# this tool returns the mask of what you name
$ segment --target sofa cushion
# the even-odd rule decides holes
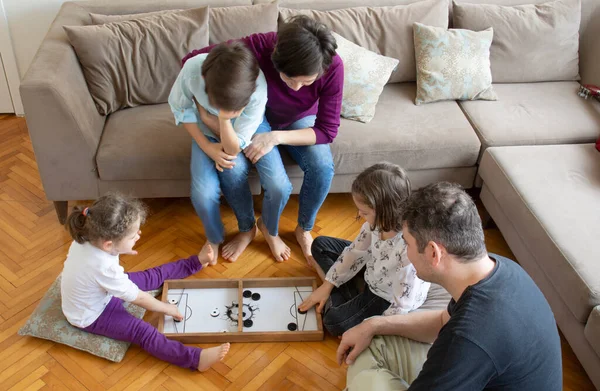
[[[389,81],[393,83],[397,82],[416,81],[415,61],[412,26],[414,22],[418,22],[437,27],[448,28],[449,14],[448,0],[424,0],[417,3],[401,6],[379,7],[362,7],[350,8],[327,11],[319,11],[307,9],[300,10],[284,8],[280,8],[280,22],[299,14],[307,15],[327,25],[334,31],[357,45],[382,55],[398,59],[400,62],[397,69],[391,76]]]
[[[587,322],[584,330],[584,334],[587,340],[590,344],[598,356],[600,356],[600,306],[593,309]]]
[[[399,164],[408,170],[422,170],[438,168],[471,167],[475,165],[480,148],[479,140],[458,106],[454,101],[419,107],[412,104],[416,89],[415,83],[387,85],[381,95],[377,108],[377,114],[369,124],[343,119],[338,135],[331,147],[337,174],[357,174],[369,166],[384,160]],[[183,128],[175,126],[172,114],[166,104],[125,109],[112,114],[107,119],[96,159],[100,180],[190,179],[191,138]],[[290,177],[302,177],[303,173],[294,162],[282,153]]]
[[[491,146],[526,145],[578,143],[594,142],[600,133],[600,103],[582,99],[577,96],[578,82],[550,82],[548,83],[513,84],[494,84],[494,88],[500,99],[494,102],[472,101],[459,102],[480,137],[484,149]]]
[[[479,172],[484,182],[523,241],[539,266],[578,321],[585,324],[592,309],[600,303],[600,248],[596,245],[598,233],[594,227],[600,227],[600,209],[597,204],[600,199],[600,155],[593,144],[501,147],[487,149],[482,159]]]
[[[100,25],[82,26],[65,26],[64,28],[81,64],[88,87],[100,114],[106,115],[126,107],[166,102],[172,85],[181,69],[180,60],[190,50],[208,45],[208,7],[150,16],[144,18]]]
[[[240,38],[256,33],[265,33],[277,30],[278,8],[276,1],[275,3],[245,6],[224,7],[210,8],[209,29],[209,43],[212,44],[220,43],[228,40]],[[136,19],[143,17],[159,14],[178,12],[180,10],[166,10],[137,14],[115,15],[104,15],[91,13],[92,23],[99,24]]]
[[[338,47],[336,51],[343,61],[344,67],[344,76],[343,97],[341,111],[341,117],[366,123],[370,122],[374,116],[377,103],[380,95],[391,74],[396,68],[399,60],[383,56],[363,48],[347,40],[333,31],[334,38]]]
[[[453,6],[453,27],[478,31],[492,27],[494,31],[494,38],[491,48],[491,58],[492,78],[495,83],[579,80],[579,31],[581,16],[581,0],[556,0],[541,4],[530,4],[515,6],[506,6],[490,4],[464,4],[455,0]]]
[[[418,23],[414,23],[414,37],[417,72],[417,95],[415,101],[417,105],[445,100],[497,100],[497,96],[493,89],[490,67],[490,47],[493,37],[493,32],[492,28],[481,31],[473,31],[461,29],[448,29],[428,26]]]

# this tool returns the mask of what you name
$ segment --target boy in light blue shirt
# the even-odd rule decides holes
[[[267,86],[265,78],[252,52],[241,42],[219,44],[207,54],[199,55],[186,62],[173,86],[168,100],[177,125],[182,124],[192,137],[191,177],[192,181],[191,194],[192,203],[204,226],[207,238],[200,255],[206,257],[211,246],[213,255],[210,263],[216,265],[220,246],[224,239],[224,229],[220,214],[220,197],[221,191],[237,216],[240,233],[222,249],[224,258],[234,262],[256,235],[256,224],[251,193],[248,181],[248,173],[252,165],[242,152],[252,141],[252,136],[258,131],[269,131],[260,127],[264,117],[267,98]],[[263,201],[263,222],[277,234],[279,217],[291,193],[291,185],[283,167],[279,151],[275,149],[258,161],[256,165],[265,193]],[[273,172],[279,173],[274,178]]]

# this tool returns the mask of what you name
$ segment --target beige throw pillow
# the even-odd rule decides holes
[[[209,8],[210,22],[209,44],[214,44],[224,42],[228,40],[242,38],[255,33],[265,33],[277,30],[278,8],[277,2],[258,5]],[[104,15],[91,13],[92,23],[97,24],[136,19],[144,17],[176,12],[181,10],[167,10],[137,14],[119,15]]]
[[[343,97],[341,113],[342,117],[366,123],[372,120],[379,97],[391,74],[398,64],[398,59],[382,56],[361,47],[347,40],[338,34],[333,33],[338,46],[337,53],[344,62],[344,78]]]
[[[399,60],[399,65],[397,69],[391,76],[389,83],[416,81],[413,34],[412,29],[413,23],[418,22],[432,26],[447,28],[449,19],[449,5],[448,0],[424,0],[408,5],[380,7],[360,7],[326,11],[303,10],[280,8],[280,23],[295,15],[307,15],[327,25],[334,31],[353,43],[376,53]]]
[[[512,6],[505,6],[486,4],[470,4],[453,2],[453,27],[478,31],[491,27],[494,31],[494,38],[491,49],[491,65],[494,82],[530,82],[572,80],[579,80],[579,31],[581,15],[581,0],[558,0],[546,3]]]
[[[490,68],[490,47],[493,37],[493,32],[491,28],[480,32],[458,29],[447,30],[442,28],[427,26],[416,22],[414,28],[415,51],[417,67],[417,95],[414,103],[418,104],[447,100],[496,100],[497,98],[492,86],[492,78]]]
[[[90,26],[65,26],[64,28],[82,66],[88,87],[100,114],[106,115],[123,108],[147,104],[166,103],[171,88],[181,68],[181,58],[191,50],[208,46],[208,7],[203,7],[179,12],[148,16],[140,19]]]

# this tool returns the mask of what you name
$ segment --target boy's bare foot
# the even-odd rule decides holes
[[[257,224],[269,246],[277,262],[282,262],[289,259],[291,252],[290,248],[284,243],[280,236],[274,236],[270,235],[268,231],[261,218],[259,218]]]
[[[230,344],[226,343],[219,346],[203,349],[200,354],[198,369],[201,372],[208,370],[211,366],[218,362],[222,360],[228,352],[230,348]]]
[[[224,259],[230,262],[235,262],[237,259],[252,241],[255,237],[257,232],[256,224],[250,231],[244,232],[240,232],[229,242],[225,244],[222,250],[222,255]]]
[[[214,244],[206,241],[199,254],[198,257],[200,261],[203,265],[207,263],[211,265],[216,265],[217,263],[219,251],[219,244]]]
[[[305,231],[298,225],[295,230],[295,234],[297,241],[301,248],[305,258],[310,266],[309,257],[312,257],[311,247],[314,239],[313,238],[310,231]]]

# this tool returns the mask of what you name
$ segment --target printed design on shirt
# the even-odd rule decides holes
[[[403,282],[400,282],[398,283],[400,287],[402,292],[400,297],[403,298],[403,297],[407,297],[410,295],[411,289],[411,285]]]

